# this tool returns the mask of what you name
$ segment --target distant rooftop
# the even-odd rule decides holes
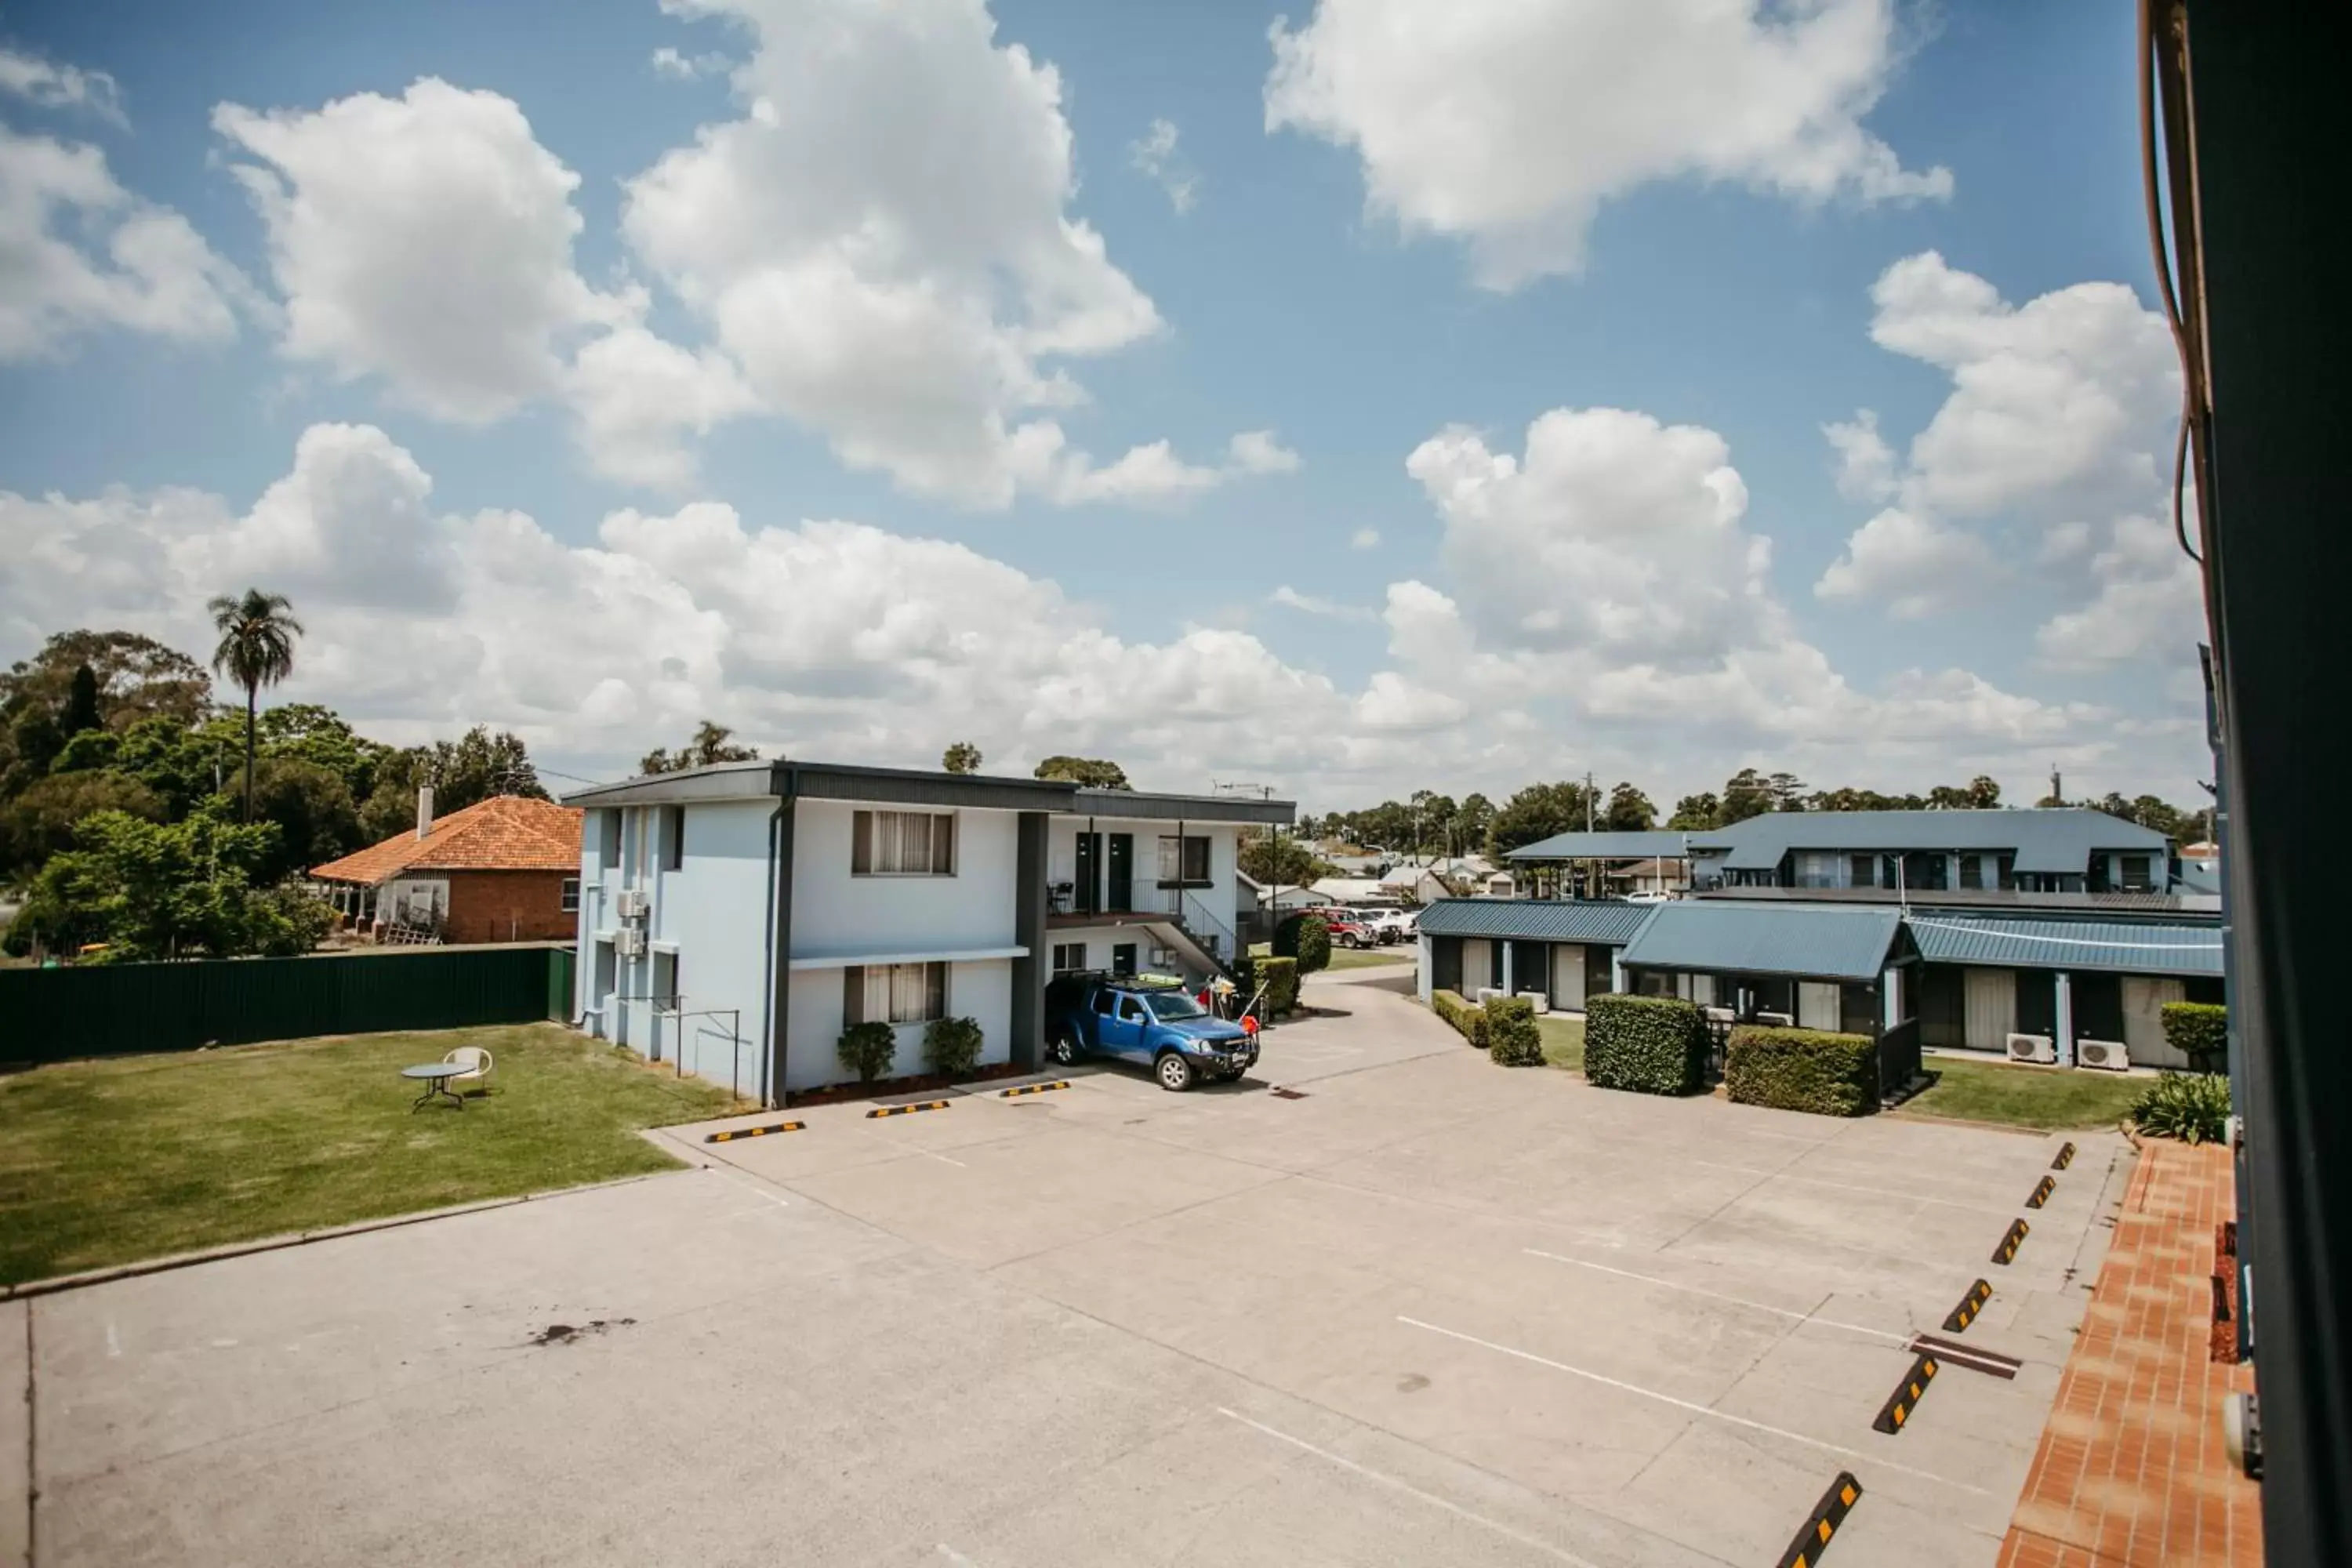
[[[1969,850],[2013,852],[2018,873],[2083,875],[2093,849],[2163,854],[2169,841],[2161,834],[2092,809],[2066,807],[1859,812],[1773,812],[1692,837],[1693,847],[1728,847],[1723,865],[1728,869],[1770,869],[1790,850],[1850,851]]]

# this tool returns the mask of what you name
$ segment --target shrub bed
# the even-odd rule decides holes
[[[1254,992],[1258,985],[1265,988],[1264,1010],[1266,1016],[1286,1016],[1297,1007],[1299,989],[1299,967],[1297,960],[1287,957],[1261,957],[1255,959],[1248,980]]]
[[[1685,1095],[1700,1089],[1709,1040],[1698,1005],[1686,1000],[1612,994],[1588,997],[1584,1070],[1588,1081],[1599,1087],[1664,1095]]]
[[[1433,1010],[1474,1046],[1483,1049],[1488,1047],[1488,1018],[1484,1009],[1452,990],[1440,990],[1433,992]]]
[[[1485,1004],[1480,1010],[1485,1015],[1487,1050],[1493,1062],[1505,1067],[1542,1066],[1545,1062],[1541,1036],[1535,1020],[1534,1004],[1530,998],[1519,996],[1497,997]]]
[[[1321,917],[1313,915],[1290,915],[1277,925],[1271,945],[1273,953],[1281,958],[1295,959],[1300,974],[1312,973],[1327,967],[1330,960],[1331,945],[1328,926]]]
[[[2161,1023],[2167,1044],[2185,1056],[2196,1071],[2221,1072],[2226,1064],[2227,1006],[2221,1005],[2171,1001],[2161,1006]]]
[[[870,1021],[850,1026],[837,1038],[836,1056],[842,1066],[856,1073],[861,1083],[870,1083],[881,1076],[893,1063],[896,1052],[896,1034],[890,1024]]]
[[[1735,1102],[1832,1116],[1853,1117],[1870,1113],[1877,1108],[1881,1093],[1875,1042],[1864,1036],[1793,1028],[1743,1026],[1733,1031],[1727,1049],[1724,1078],[1728,1098]]]
[[[923,1044],[926,1062],[935,1073],[950,1076],[968,1073],[976,1066],[984,1045],[983,1029],[974,1018],[951,1016],[934,1019],[926,1028]]]
[[[2220,1075],[2165,1072],[2144,1092],[2130,1110],[2133,1122],[2143,1133],[2176,1139],[2192,1144],[2222,1142],[2231,1108],[2229,1080]]]

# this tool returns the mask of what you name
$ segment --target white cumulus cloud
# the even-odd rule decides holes
[[[1952,188],[1948,169],[1910,170],[1862,124],[1899,64],[1893,0],[1811,0],[1792,6],[1737,0],[1535,0],[1431,10],[1415,0],[1321,0],[1297,31],[1277,19],[1271,32],[1275,60],[1264,90],[1266,129],[1294,128],[1357,152],[1371,206],[1412,232],[1459,237],[1470,243],[1477,279],[1497,289],[1580,268],[1587,233],[1601,204],[1654,181],[1726,181],[1811,204],[1839,196],[1868,202],[1943,198]]]
[[[50,61],[0,45],[0,94],[11,95],[41,109],[87,111],[120,126],[128,126],[117,82],[108,72]]]
[[[1188,213],[1197,201],[1199,175],[1177,151],[1180,132],[1175,123],[1163,118],[1154,120],[1144,136],[1129,145],[1129,164],[1161,186],[1178,215]]]

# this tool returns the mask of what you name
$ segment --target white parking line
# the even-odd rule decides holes
[[[1572,1365],[1400,1314],[1400,1322],[1676,1407],[1698,1415],[1833,1453],[1979,1496],[1990,1495],[1981,1489],[1904,1466],[1868,1452],[1844,1447],[1618,1380]]]
[[[1522,1252],[1540,1258],[1738,1305],[1799,1321],[1843,1330],[1902,1345],[1909,1345],[1910,1336],[1801,1312],[1758,1301],[1528,1247]]]
[[[2014,1206],[1998,1206],[1944,1199],[1885,1187],[1861,1185],[1810,1177],[1785,1171],[1770,1171],[1687,1158],[1685,1163],[1760,1177],[1933,1205],[1955,1208],[1975,1213],[2011,1215]]]
[[[863,1128],[854,1129],[866,1137],[903,1152],[918,1153],[961,1169],[967,1168],[964,1163],[916,1144],[905,1143]]]
[[[937,1552],[957,1568],[979,1568],[977,1564],[971,1559],[945,1543],[937,1543]]]
[[[770,1191],[765,1186],[740,1179],[719,1166],[713,1165],[705,1167],[731,1184],[755,1194],[780,1207],[790,1206],[789,1199]]]
[[[1341,1456],[1223,1407],[1217,1407],[1217,1413],[1251,1427],[1259,1432],[1316,1456],[1360,1476],[1402,1492],[1577,1568],[1597,1568],[1597,1565],[1553,1545]]]

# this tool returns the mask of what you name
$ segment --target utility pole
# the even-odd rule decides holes
[[[1585,779],[1587,794],[1587,833],[1592,832],[1594,826],[1594,781],[1592,773],[1588,770]]]

